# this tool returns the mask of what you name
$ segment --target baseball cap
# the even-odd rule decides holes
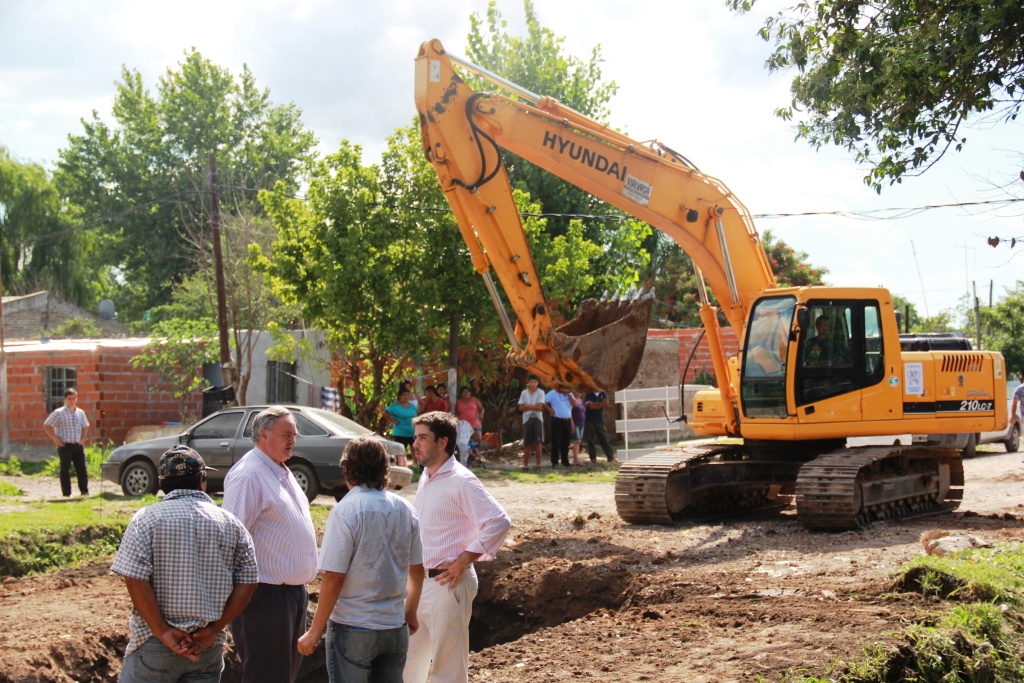
[[[215,468],[206,466],[202,456],[195,450],[183,444],[179,444],[166,451],[161,457],[158,470],[160,478],[172,478],[196,475],[203,471],[209,470],[216,471]]]

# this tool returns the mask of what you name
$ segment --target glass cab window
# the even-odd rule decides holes
[[[786,417],[786,365],[791,326],[796,303],[794,297],[774,297],[762,299],[755,304],[750,321],[743,358],[741,393],[744,414],[749,417]]]
[[[812,323],[810,329],[802,331],[798,356],[800,360],[797,370],[796,387],[797,405],[805,405],[876,384],[882,380],[884,373],[884,361],[879,304],[873,301],[825,302],[810,301],[807,306]]]

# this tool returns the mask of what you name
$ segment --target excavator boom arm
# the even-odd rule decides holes
[[[479,273],[486,274],[494,268],[520,324],[512,336],[514,356],[520,331],[527,339],[515,362],[529,366],[554,383],[617,389],[595,377],[595,368],[579,362],[578,325],[569,324],[562,333],[554,329],[501,158],[501,148],[510,151],[648,223],[672,237],[691,258],[714,293],[726,318],[735,329],[742,331],[752,296],[776,285],[768,260],[747,211],[722,182],[703,174],[681,156],[657,143],[641,144],[551,99],[515,89],[525,99],[537,100],[532,104],[497,94],[474,92],[459,76],[439,40],[424,42],[416,62],[416,98],[426,155],[434,165]],[[591,346],[612,340],[593,339]],[[499,80],[499,86],[517,87]]]

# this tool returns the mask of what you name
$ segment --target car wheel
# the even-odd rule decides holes
[[[1019,447],[1020,435],[1020,424],[1015,424],[1012,428],[1009,436],[1005,442],[1004,440],[1004,445],[1008,453],[1013,453],[1017,451]]]
[[[124,495],[134,497],[156,493],[158,484],[157,471],[153,464],[147,460],[137,460],[124,467],[121,478],[121,485]]]
[[[312,468],[307,465],[301,463],[289,464],[289,468],[296,480],[310,502],[316,498],[320,491],[320,486],[316,476]]]

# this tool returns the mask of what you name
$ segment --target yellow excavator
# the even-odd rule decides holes
[[[881,519],[931,513],[959,506],[964,482],[962,462],[957,450],[927,447],[847,448],[846,438],[904,433],[929,434],[972,433],[1001,429],[1007,422],[1005,369],[1000,353],[952,349],[929,337],[901,338],[890,292],[880,287],[778,287],[749,212],[722,182],[703,173],[679,153],[658,142],[637,142],[548,97],[540,96],[445,51],[438,39],[423,43],[415,62],[415,96],[426,157],[434,166],[477,270],[484,278],[510,342],[509,364],[530,370],[549,385],[612,392],[629,386],[642,358],[654,296],[637,292],[581,304],[577,317],[556,329],[532,258],[502,159],[503,148],[661,230],[680,245],[696,266],[702,320],[711,349],[718,389],[696,393],[690,425],[697,434],[742,438],[742,444],[699,446],[668,450],[621,465],[615,487],[616,510],[627,523],[665,523],[761,507],[780,496],[795,496],[798,519],[808,528],[851,529]],[[458,74],[456,65],[489,81],[510,94],[473,91]],[[721,340],[719,314],[736,332],[741,344],[738,355],[728,359]],[[517,320],[512,326],[490,274],[495,272]],[[712,306],[705,287],[713,292],[719,307]]]

